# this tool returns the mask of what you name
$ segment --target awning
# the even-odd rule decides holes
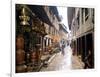
[[[52,40],[52,36],[51,35],[47,35],[43,37],[46,38],[51,38]]]
[[[33,13],[35,13],[36,16],[42,21],[46,23],[51,26],[53,26],[48,17],[43,7],[44,6],[36,5],[27,5],[29,9],[30,8]]]

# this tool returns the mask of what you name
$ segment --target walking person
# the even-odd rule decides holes
[[[91,68],[92,68],[91,62],[92,64],[92,58],[91,60],[92,54],[90,50],[89,51],[89,52],[85,59],[84,63],[85,61],[85,64],[84,69]]]
[[[65,55],[65,51],[64,50],[65,46],[65,42],[63,40],[62,45],[62,54]]]

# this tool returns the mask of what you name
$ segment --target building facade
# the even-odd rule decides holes
[[[71,31],[72,37],[72,42],[71,46],[73,51],[73,54],[76,55],[80,56],[83,62],[85,63],[86,56],[87,57],[89,54],[90,51],[91,53],[92,54],[90,60],[91,58],[91,63],[90,61],[91,65],[90,64],[91,68],[94,68],[94,24],[95,26],[94,21],[94,8],[81,8],[75,7],[77,8],[69,7],[68,10],[69,25]]]
[[[62,38],[60,37],[64,36],[60,33],[60,29],[59,28],[63,25],[59,25],[59,23],[61,20],[58,13],[57,8],[54,6],[46,6],[28,5],[20,4],[16,4],[16,8],[15,12],[16,18],[15,16],[16,24],[16,51],[16,71],[17,73],[26,72],[30,72],[39,71],[44,64],[44,60],[46,59],[47,60],[52,54],[50,53],[56,53],[52,51],[56,48],[60,46],[58,44]]]

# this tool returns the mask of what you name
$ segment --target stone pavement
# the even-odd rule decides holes
[[[72,69],[83,69],[84,68],[84,64],[78,56],[72,56]]]
[[[70,47],[68,46],[64,49],[65,53],[64,55],[60,52],[61,53],[57,53],[53,60],[52,60],[48,66],[49,67],[41,67],[43,68],[39,71],[44,71],[42,72],[47,71],[62,71],[74,69],[82,69],[83,68],[83,64],[80,59],[76,56],[72,56],[72,52]]]

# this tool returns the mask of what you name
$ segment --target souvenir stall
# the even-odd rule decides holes
[[[41,57],[43,50],[43,38],[46,34],[44,24],[41,20],[40,22],[40,19],[34,15],[32,15],[28,9],[24,6],[22,6],[18,5],[16,9],[16,71],[17,73],[24,72],[39,71],[39,70],[42,66]]]

